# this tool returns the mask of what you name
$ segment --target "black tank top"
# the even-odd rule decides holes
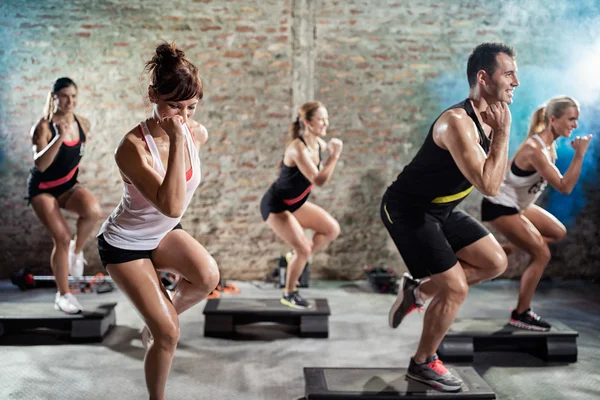
[[[312,183],[301,173],[297,166],[292,167],[286,166],[282,161],[280,169],[280,174],[278,178],[272,186],[273,194],[283,199],[288,200],[298,199],[298,197],[309,193],[312,187]],[[317,142],[319,151],[319,163],[317,167],[320,171],[322,158],[320,142]],[[297,138],[308,147],[308,146],[301,136]]]
[[[58,181],[72,174],[68,180],[76,179],[78,174],[78,165],[84,153],[86,137],[80,123],[76,117],[74,117],[78,127],[79,133],[79,139],[74,143],[63,142],[60,147],[51,165],[46,170],[42,172],[35,167],[30,170],[31,178],[35,181],[41,183]],[[53,124],[51,121],[49,125],[52,135],[50,141],[52,141],[57,134]]]
[[[425,209],[450,211],[460,203],[470,192],[474,187],[463,175],[448,150],[443,149],[434,142],[433,135],[433,128],[439,117],[438,117],[431,126],[427,136],[421,148],[413,159],[398,176],[396,180],[387,190],[389,200],[401,200],[405,203]],[[489,151],[491,139],[486,136],[469,99],[467,99],[445,110],[460,108],[465,110],[467,115],[473,120],[477,128],[479,136],[479,144],[487,155]]]

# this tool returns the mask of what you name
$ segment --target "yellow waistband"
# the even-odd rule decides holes
[[[430,203],[438,204],[449,203],[460,199],[465,197],[472,191],[474,187],[470,186],[468,189],[452,195],[438,197],[433,199]]]

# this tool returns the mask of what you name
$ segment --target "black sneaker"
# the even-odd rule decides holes
[[[534,312],[530,307],[522,313],[520,315],[515,308],[512,312],[510,320],[509,319],[509,324],[515,327],[525,329],[537,331],[548,331],[551,329],[551,325]]]
[[[436,354],[428,358],[423,364],[417,364],[414,360],[414,358],[411,359],[407,373],[407,377],[431,386],[438,390],[448,392],[453,392],[460,391],[462,387],[463,381],[448,371]]]
[[[281,304],[285,305],[292,308],[302,309],[306,309],[311,308],[310,303],[301,296],[298,291],[294,291],[286,295],[285,292],[280,300]]]
[[[415,297],[414,291],[419,285],[419,281],[415,280],[407,273],[405,273],[401,282],[401,290],[399,290],[398,295],[389,313],[389,324],[391,328],[397,328],[400,324],[405,316],[406,316],[416,309],[420,309],[423,307],[423,303]]]

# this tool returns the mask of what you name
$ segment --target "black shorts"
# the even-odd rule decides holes
[[[293,212],[297,210],[307,201],[310,194],[309,193],[303,198],[299,201],[291,205],[285,204],[281,198],[276,196],[273,192],[271,187],[265,194],[262,199],[260,205],[260,209],[263,220],[266,221],[270,213],[275,213],[273,214],[281,213],[287,211]]]
[[[152,259],[151,255],[154,250],[130,250],[122,249],[112,246],[107,242],[101,233],[97,238],[99,255],[102,264],[105,269],[108,264],[116,264],[128,262],[140,259]],[[179,223],[171,230],[183,229],[181,224]]]
[[[483,198],[481,205],[481,220],[485,222],[494,220],[497,218],[502,216],[518,214],[520,212],[517,208],[496,204],[490,201],[485,198]]]
[[[31,203],[31,199],[38,195],[43,193],[47,193],[51,195],[57,199],[72,188],[79,183],[76,179],[72,179],[68,181],[61,185],[52,188],[46,189],[38,189],[39,182],[31,177],[30,174],[28,181],[28,194],[25,198],[28,205]],[[64,208],[64,203],[59,206]]]
[[[454,266],[458,261],[455,253],[489,234],[488,230],[474,218],[460,210],[452,210],[443,217],[414,207],[408,207],[399,202],[388,202],[385,195],[381,205],[381,218],[400,253],[411,275],[416,279],[421,279],[428,276],[444,272]]]

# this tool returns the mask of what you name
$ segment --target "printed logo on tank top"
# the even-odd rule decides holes
[[[81,158],[84,154],[85,150],[85,142],[82,142],[80,148],[79,155]]]
[[[542,188],[545,182],[544,178],[540,178],[540,180],[531,186],[528,191],[529,194],[537,194]]]

